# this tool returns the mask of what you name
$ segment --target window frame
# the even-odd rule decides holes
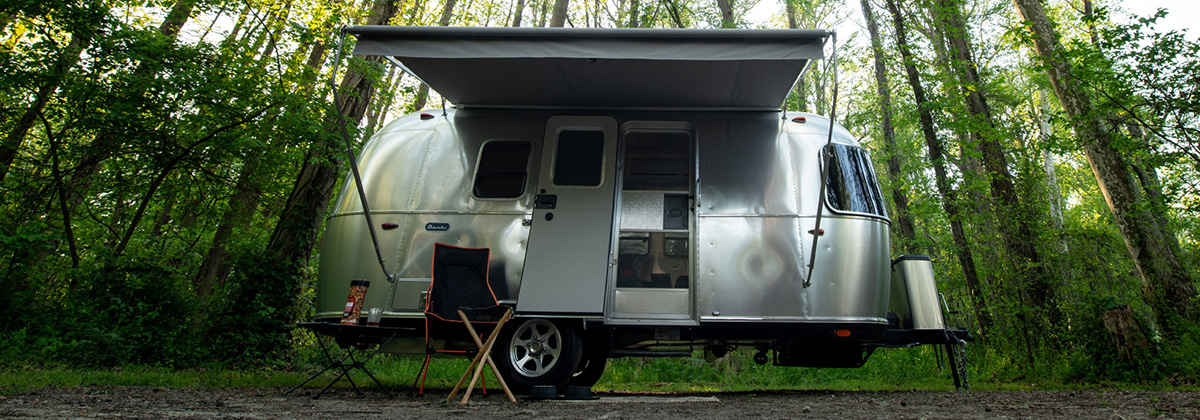
[[[510,201],[519,200],[528,195],[530,177],[532,170],[533,157],[535,152],[535,147],[533,142],[527,140],[507,139],[490,139],[483,142],[480,146],[475,163],[475,167],[471,179],[471,195],[474,199],[484,201]],[[524,170],[524,175],[521,186],[520,194],[513,197],[483,197],[478,194],[478,183],[482,166],[484,154],[490,145],[497,142],[512,143],[524,143],[528,148]]]
[[[579,189],[595,189],[604,188],[607,175],[608,156],[605,150],[609,141],[614,141],[606,130],[595,128],[563,127],[555,133],[553,140],[553,152],[551,158],[552,160],[548,177],[549,183],[556,188]],[[600,153],[598,173],[598,183],[594,184],[564,184],[559,182],[558,177],[558,173],[560,162],[560,152],[562,154],[563,134],[567,132],[585,132],[596,133],[600,135]]]
[[[870,151],[858,146],[846,144],[832,143],[822,147],[818,153],[821,172],[825,174],[825,178],[820,180],[824,197],[818,197],[825,202],[825,208],[836,214],[862,216],[884,220],[890,223],[890,218],[888,214],[887,200],[885,197],[872,161]],[[845,210],[834,207],[834,200],[829,199],[829,195],[831,186],[830,182],[832,173],[827,171],[826,166],[830,159],[826,157],[827,151],[838,147],[863,155],[866,166],[871,179],[867,180],[874,188],[865,192],[869,193],[874,192],[880,210],[880,214],[853,210]],[[857,173],[863,173],[860,169]]]

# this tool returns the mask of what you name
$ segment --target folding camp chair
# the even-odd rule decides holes
[[[461,403],[466,403],[475,384],[479,379],[484,364],[489,365],[510,401],[515,402],[515,398],[503,380],[490,356],[492,346],[502,326],[511,317],[511,308],[500,306],[488,282],[489,248],[466,248],[436,243],[433,257],[432,280],[426,296],[425,316],[426,326],[426,357],[418,378],[421,382],[419,393],[423,393],[424,384],[428,371],[430,357],[439,353],[468,355],[474,353],[474,359],[446,401],[453,398],[469,374],[475,371]],[[473,351],[432,348],[430,336],[450,336],[457,327],[452,324],[462,324],[478,349]],[[482,341],[475,326],[490,328],[490,336]]]

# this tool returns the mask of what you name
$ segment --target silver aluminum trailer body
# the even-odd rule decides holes
[[[825,145],[828,119],[807,113],[804,125],[783,119],[781,113],[634,113],[567,117],[553,111],[461,110],[423,121],[415,114],[394,121],[379,132],[360,154],[362,175],[376,224],[394,224],[398,228],[379,232],[385,258],[395,262],[395,285],[389,284],[376,265],[352,179],[343,188],[327,224],[318,274],[318,318],[340,317],[349,279],[363,278],[373,281],[365,306],[386,308],[392,317],[422,318],[423,293],[429,286],[433,243],[492,248],[492,281],[500,298],[516,300],[518,315],[578,316],[614,324],[697,326],[703,323],[818,322],[886,325],[890,272],[888,221],[881,215],[826,211],[811,287],[803,288],[820,188],[820,151]],[[546,173],[553,163],[546,151],[545,134],[565,127],[602,129],[613,138],[601,185],[559,189],[556,209],[535,209],[535,192],[556,187]],[[638,158],[616,158],[621,139],[648,134],[686,137],[682,150],[685,179],[676,189],[625,189],[623,162],[639,165]],[[521,141],[531,145],[524,193],[514,199],[481,199],[471,193],[483,144],[496,141]],[[658,234],[687,240],[685,262],[663,255],[655,274],[674,274],[669,287],[619,287],[621,244]],[[663,227],[664,199],[673,195],[686,197],[683,228],[667,229]],[[833,144],[858,149],[848,132],[836,130]],[[585,209],[572,209],[570,200],[585,201]],[[670,263],[686,265],[672,270],[661,265]],[[526,260],[541,257],[538,268]],[[686,287],[678,277],[688,276]]]
[[[520,389],[535,385],[595,382],[608,357],[688,354],[696,347],[719,353],[736,346],[753,346],[765,362],[767,351],[774,351],[776,364],[799,366],[860,366],[889,331],[889,301],[905,300],[903,320],[940,321],[931,271],[918,262],[891,263],[888,215],[867,153],[847,130],[818,115],[779,111],[779,105],[810,60],[822,57],[826,31],[684,31],[354,27],[360,54],[388,55],[455,103],[457,107],[410,114],[389,123],[363,146],[358,163],[388,273],[380,272],[357,190],[350,176],[338,196],[322,240],[316,306],[318,319],[339,319],[351,279],[371,280],[364,307],[385,308],[384,324],[421,328],[435,243],[491,249],[489,280],[499,299],[515,304],[516,320],[496,345],[507,381]],[[552,365],[528,364],[529,355],[543,351],[528,339],[530,330],[556,337]],[[423,331],[392,351],[425,353]],[[890,293],[894,282],[917,282],[902,293]],[[924,303],[908,305],[906,299],[916,292]],[[454,347],[456,337],[435,337]]]

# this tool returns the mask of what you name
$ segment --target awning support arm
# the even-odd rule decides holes
[[[826,145],[822,148],[823,162],[820,173],[820,189],[818,206],[816,210],[815,225],[812,231],[813,239],[807,273],[802,284],[805,289],[811,286],[813,273],[817,254],[817,247],[819,239],[822,235],[821,225],[822,215],[826,204],[827,172],[830,165],[829,155],[825,151],[832,142],[832,138],[835,125],[838,95],[838,58],[836,38],[836,31],[831,31],[832,51],[830,55],[833,66],[833,89],[831,110],[829,120],[828,135]]]
[[[385,260],[382,255],[375,227],[357,163],[357,159],[348,129],[346,119],[338,105],[339,91],[339,85],[336,81],[338,73],[338,69],[344,53],[344,43],[347,32],[344,26],[339,32],[338,53],[329,79],[333,94],[333,103],[345,145],[345,151],[349,160],[351,171],[360,201],[372,243],[385,279],[390,283],[394,283],[395,279],[393,275],[388,273]]]

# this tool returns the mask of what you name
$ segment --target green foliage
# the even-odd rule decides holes
[[[263,255],[309,145],[320,140],[330,99],[322,83],[330,79],[337,26],[364,18],[368,8],[318,0],[248,5],[223,1],[200,3],[181,37],[163,36],[157,26],[170,2],[16,1],[0,4],[0,18],[12,18],[0,32],[0,137],[6,136],[43,90],[51,91],[0,186],[0,319],[0,364],[27,365],[57,361],[71,366],[122,367],[133,376],[57,371],[45,383],[77,384],[74,379],[133,384],[209,384],[257,382],[187,370],[179,383],[168,372],[143,366],[182,368],[212,364],[300,369],[321,358],[313,337],[292,328],[312,308],[311,262],[280,263]],[[934,110],[934,129],[947,146],[947,164],[977,271],[995,323],[986,340],[970,346],[976,386],[1017,387],[1060,380],[1088,382],[1195,380],[1200,370],[1200,334],[1189,328],[1179,341],[1151,343],[1155,357],[1131,361],[1117,355],[1099,318],[1106,307],[1121,304],[1146,317],[1138,275],[1067,122],[1053,101],[1037,99],[1050,83],[1028,59],[1008,0],[989,0],[964,7],[982,84],[960,87],[948,68],[941,28],[922,14],[910,14],[909,43],[930,98],[917,105],[903,80],[889,16],[880,13],[884,52],[889,58],[902,184],[908,192],[918,236],[912,245],[933,258],[941,290],[975,330],[971,301],[916,118],[919,106]],[[1118,131],[1127,159],[1161,177],[1163,199],[1153,204],[1179,233],[1181,258],[1200,276],[1200,186],[1197,123],[1200,44],[1179,33],[1153,33],[1155,15],[1130,25],[1115,25],[1104,11],[1087,18],[1065,5],[1052,11],[1081,78]],[[880,350],[862,370],[756,367],[742,351],[714,366],[698,359],[614,359],[600,387],[631,389],[871,388],[950,387],[933,348]],[[957,141],[984,127],[964,116],[963,88],[984,91],[995,115],[994,135],[1004,146],[1022,203],[1014,218],[1028,219],[1058,295],[1064,322],[1033,338],[1028,329],[1046,309],[1023,306],[1019,284],[1029,274],[1009,263],[998,227],[1014,220],[995,220],[996,209],[987,200],[989,175],[973,170],[979,157],[973,143]],[[876,168],[886,167],[878,136],[878,102],[868,70],[869,50],[844,30],[839,37],[839,119],[872,150]],[[638,27],[720,27],[722,18],[714,1],[639,3]],[[783,107],[829,113],[834,85],[831,60],[816,61]],[[634,2],[599,4],[573,1],[567,26],[629,26]],[[800,28],[830,28],[858,12],[831,1],[791,2]],[[487,0],[454,10],[455,25],[506,26],[511,3]],[[215,249],[227,252],[226,269],[213,280],[214,295],[202,297],[195,282],[199,264]],[[429,25],[442,13],[438,2],[403,3],[394,23]],[[384,374],[410,379],[418,367],[410,357],[381,358]],[[391,92],[378,92],[374,102],[396,95],[395,110],[408,106],[417,82],[408,76]],[[434,383],[449,386],[465,360],[434,364]],[[376,65],[354,60],[338,69],[357,68],[375,79],[385,76]],[[731,1],[737,26],[744,26],[751,1]],[[523,26],[536,24],[542,4],[529,3]],[[1046,153],[1055,158],[1056,181],[1045,172]],[[235,208],[234,198],[249,192],[254,199]],[[1061,221],[1046,216],[1053,205],[1063,209]],[[1091,43],[1089,27],[1099,27],[1099,44]],[[1153,334],[1157,320],[1142,319],[1142,326]],[[782,13],[765,26],[787,26]],[[233,232],[218,243],[218,226]],[[287,373],[270,380],[297,383]]]
[[[10,344],[0,356],[0,361],[12,362],[27,358],[50,360],[81,366],[106,367],[130,364],[170,367],[193,363],[195,341],[188,322],[194,307],[194,299],[174,270],[153,261],[107,258],[98,266],[68,271],[63,282],[44,284],[26,296],[37,297],[23,301],[20,307],[24,309],[16,318],[23,327],[3,332],[5,341]]]
[[[206,333],[205,348],[208,356],[234,366],[251,366],[278,363],[293,354],[292,341],[292,332],[299,317],[297,301],[301,293],[302,278],[298,270],[289,264],[279,262],[263,256],[249,254],[235,264],[236,270],[230,283],[229,297],[224,306],[214,313]]]
[[[1102,314],[1106,311],[1116,309],[1123,305],[1111,298],[1095,298],[1080,323],[1081,351],[1071,360],[1068,377],[1073,379],[1094,382],[1104,380],[1113,380],[1127,382],[1152,382],[1160,379],[1165,375],[1164,366],[1161,359],[1147,355],[1140,355],[1134,358],[1125,357],[1111,339],[1102,319]],[[1152,350],[1156,354],[1159,346],[1155,344]],[[1143,329],[1149,325],[1142,320],[1141,325]]]

